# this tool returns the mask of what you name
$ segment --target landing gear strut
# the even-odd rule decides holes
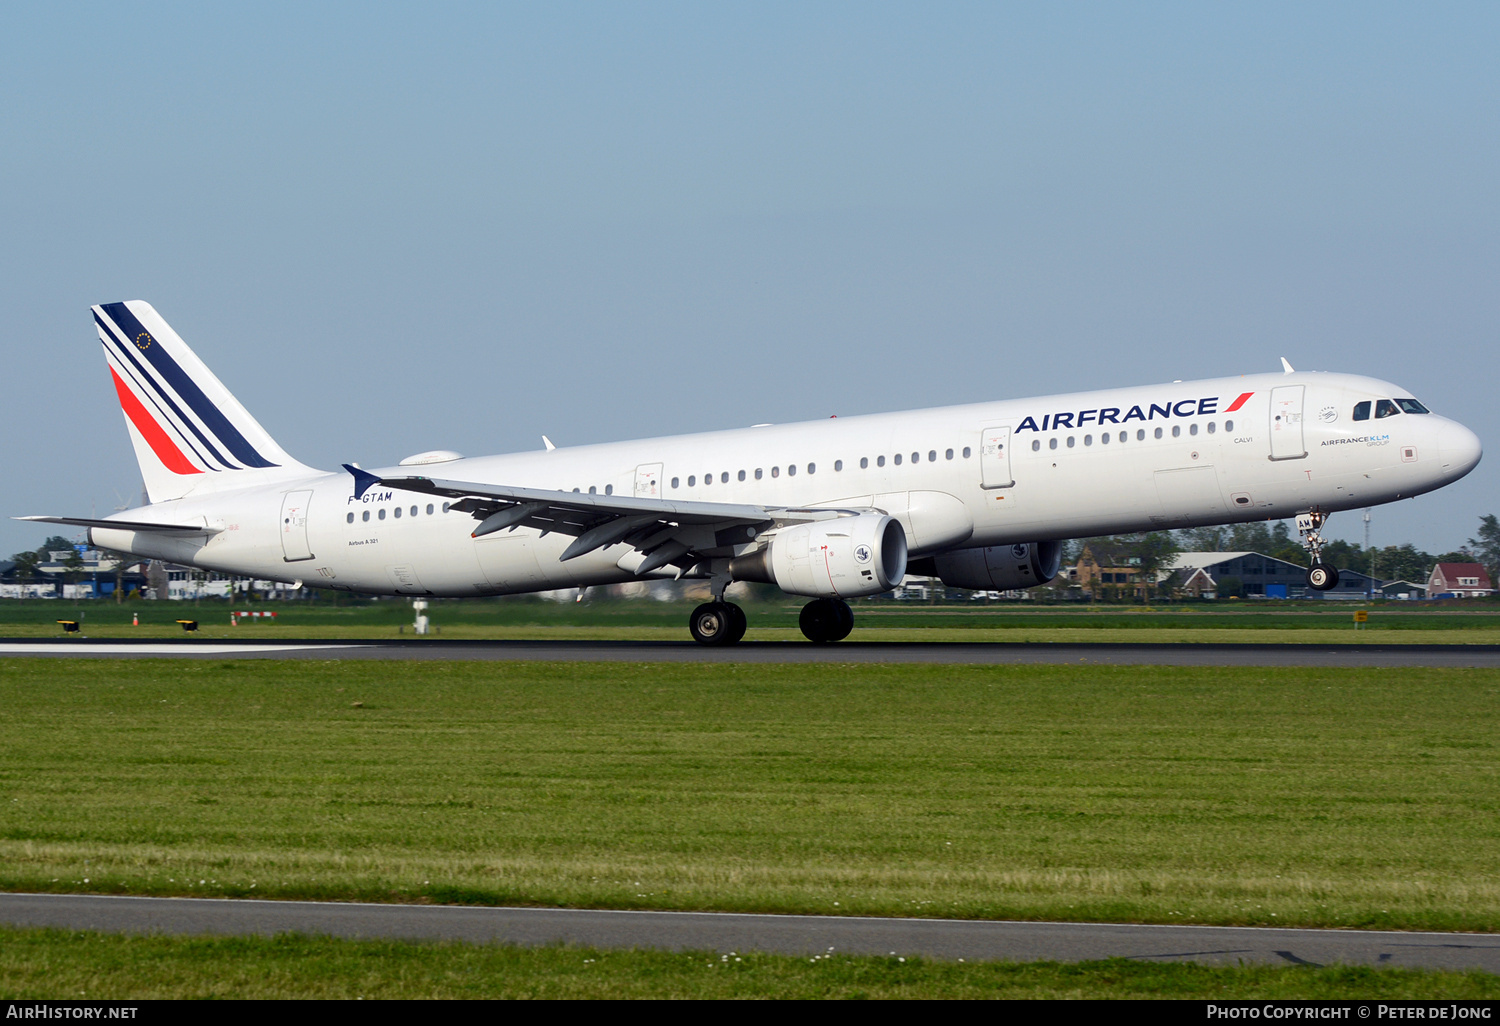
[[[806,637],[817,644],[839,641],[847,637],[854,626],[854,615],[847,603],[839,599],[816,599],[803,607],[799,617],[799,626]]]
[[[1335,568],[1322,561],[1322,549],[1324,542],[1320,534],[1321,528],[1327,519],[1328,514],[1316,509],[1308,513],[1298,514],[1296,520],[1297,528],[1311,557],[1311,564],[1307,572],[1307,582],[1310,588],[1321,591],[1329,590],[1337,586],[1340,577]]]

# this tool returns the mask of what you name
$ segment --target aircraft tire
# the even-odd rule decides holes
[[[846,605],[838,600],[822,599],[815,599],[804,606],[799,615],[799,625],[805,637],[812,642],[820,644],[839,640],[847,635],[848,631],[843,629],[844,623],[837,607]],[[849,613],[849,627],[852,628],[852,613]]]
[[[735,644],[742,640],[748,628],[748,619],[743,609],[734,603],[724,603],[729,615],[731,624],[730,636],[724,644]]]
[[[837,616],[837,629],[830,641],[841,641],[848,637],[854,626],[855,618],[852,610],[845,601],[839,599],[829,600]]]
[[[1307,572],[1307,582],[1310,588],[1321,591],[1327,591],[1337,586],[1339,579],[1338,571],[1332,566],[1319,562],[1312,565]]]
[[[731,611],[734,607],[727,603],[719,602],[710,602],[697,606],[689,617],[689,629],[693,639],[701,644],[712,646],[731,644],[739,639],[734,630],[736,619]]]

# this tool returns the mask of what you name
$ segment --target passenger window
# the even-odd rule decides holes
[[[394,509],[394,517],[399,519],[402,515],[402,510],[399,506]]]
[[[868,458],[862,457],[860,461],[860,469],[867,469],[869,464]]]
[[[382,521],[386,519],[386,508],[380,508],[377,515],[378,519]]]
[[[445,514],[450,511],[451,504],[445,501],[442,505],[442,512]]]
[[[590,486],[589,490],[589,494],[597,494],[597,486]],[[689,481],[689,485],[692,486],[694,478],[690,476]]]
[[[688,478],[688,487],[694,487],[696,483],[696,475],[690,475]],[[595,490],[591,487],[590,491],[591,493]]]
[[[816,471],[816,463],[809,463],[807,466],[807,474],[814,474]]]
[[[1068,436],[1066,444],[1070,448],[1075,447],[1075,440],[1074,436]]]
[[[920,462],[920,452],[913,452],[911,455],[911,462],[915,464]]]
[[[1118,437],[1118,441],[1122,443],[1127,441],[1128,436],[1128,432],[1124,431],[1120,431]]]
[[[834,466],[835,471],[838,472],[842,470],[843,466],[843,460],[836,460]]]
[[[876,463],[877,467],[885,467],[886,458],[882,455],[877,457]]]
[[[929,462],[935,462],[937,457],[935,449],[928,452],[928,458]]]
[[[1154,437],[1157,439],[1161,439],[1163,436],[1163,429],[1160,427],[1156,427],[1154,433]]]
[[[1173,425],[1172,430],[1172,436],[1175,438],[1180,437],[1181,433],[1181,425]]]
[[[772,478],[778,478],[780,475],[780,468],[774,465],[771,469],[771,474]]]
[[[1234,422],[1231,420],[1227,420],[1225,424],[1225,432],[1232,432],[1234,428]]]
[[[703,481],[704,486],[710,486],[713,480],[713,476],[712,472],[705,474]]]
[[[729,477],[729,472],[721,472],[721,478],[720,476],[721,483],[728,483]],[[740,475],[743,477],[743,474]]]
[[[1055,436],[1049,439],[1049,448],[1055,451],[1058,447],[1058,441]]]
[[[763,473],[762,468],[756,468],[754,472],[754,478],[757,480],[761,480],[763,477]]]
[[[966,446],[962,451],[962,457],[966,459],[970,458],[971,452],[971,448]]]
[[[605,488],[605,495],[612,495],[613,489],[612,484],[607,484]]]
[[[746,472],[743,470],[739,470],[737,476],[737,480],[741,482],[746,481]]]
[[[795,464],[789,464],[787,470],[788,476],[795,476],[796,472],[796,468]]]
[[[1138,441],[1145,439],[1145,429],[1137,429],[1137,433],[1136,437]],[[1158,436],[1159,438],[1159,431]]]
[[[1382,399],[1376,402],[1375,413],[1375,419],[1383,419],[1391,416],[1396,415],[1400,412],[1396,406],[1391,400],[1386,399]]]
[[[893,463],[898,466],[902,465],[903,459],[902,454],[898,453],[893,455]]]
[[[1034,439],[1032,442],[1032,451],[1039,451],[1041,447],[1040,439]],[[950,458],[951,456],[951,449],[950,452]]]
[[[426,515],[434,515],[434,505],[429,503],[426,507]]]
[[[1189,425],[1189,434],[1195,437],[1198,433],[1198,425],[1196,422]]]
[[[671,480],[670,485],[672,489],[677,489],[679,486],[679,478],[674,476]]]
[[[352,524],[355,518],[353,512],[349,512],[346,517],[346,523]]]
[[[410,506],[410,515],[414,517],[418,515],[419,511],[417,505]]]
[[[1084,446],[1091,446],[1093,443],[1093,436],[1090,434],[1084,436]]]
[[[366,509],[362,514],[362,520],[367,523],[370,519],[370,512]]]
[[[1357,421],[1364,421],[1369,419],[1372,405],[1370,401],[1364,401],[1354,404],[1352,420]]]
[[[951,461],[954,457],[954,450],[950,448],[945,451],[945,459]]]
[[[1111,438],[1110,434],[1107,432],[1102,433],[1100,438],[1101,444],[1107,444],[1110,442]]]
[[[1210,434],[1214,434],[1216,431],[1216,426],[1215,422],[1208,422],[1206,430]]]

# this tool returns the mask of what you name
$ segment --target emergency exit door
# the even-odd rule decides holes
[[[306,560],[315,558],[309,547],[307,513],[312,491],[304,490],[285,493],[281,510],[281,535],[284,558],[287,562]]]
[[[989,428],[982,433],[979,453],[983,488],[990,489],[1009,487],[1014,484],[1011,468],[1009,447],[1010,443],[1011,427],[1005,426]]]

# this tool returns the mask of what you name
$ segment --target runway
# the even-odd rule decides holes
[[[803,642],[747,642],[724,648],[709,648],[690,641],[467,641],[414,639],[355,641],[336,639],[231,642],[182,640],[15,639],[0,641],[0,655],[61,658],[252,658],[346,660],[520,660],[610,662],[781,663],[923,663],[984,665],[1045,664],[1361,667],[1500,667],[1500,645],[1298,644],[1221,644],[1193,643],[1085,644],[982,642],[862,642],[819,645]]]
[[[363,904],[250,900],[31,894],[0,894],[0,923],[139,934],[271,936],[290,932],[338,937],[535,945],[569,944],[606,949],[642,949],[805,955],[829,953],[918,956],[944,960],[1079,961],[1113,958],[1218,964],[1326,965],[1331,964],[1500,971],[1500,938],[1487,935],[1258,928],[877,918],[745,914]]]

